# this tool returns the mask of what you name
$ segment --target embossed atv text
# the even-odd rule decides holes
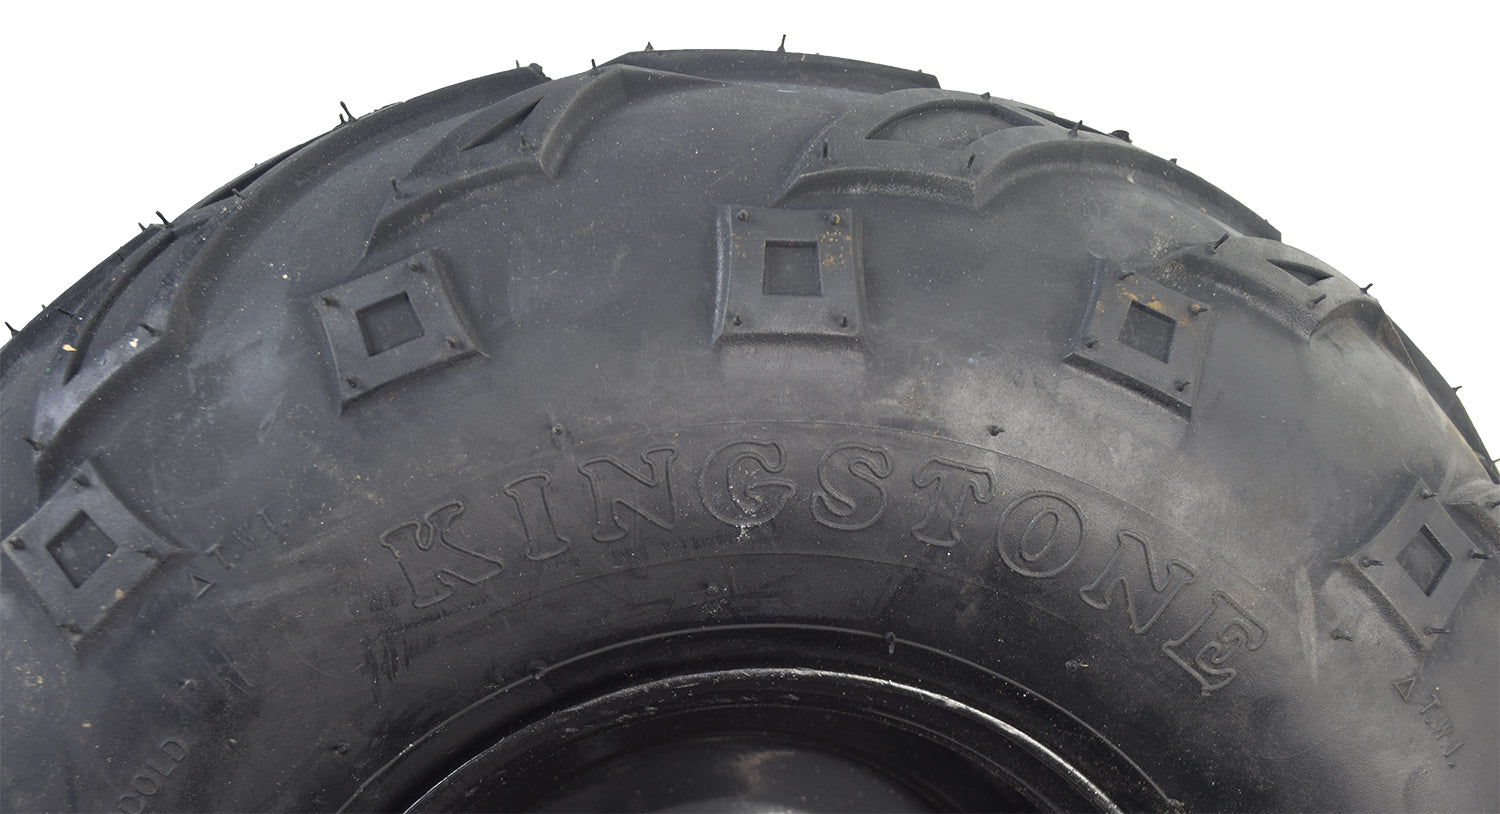
[[[525,560],[541,562],[569,551],[585,533],[596,544],[613,545],[634,535],[665,532],[703,522],[703,512],[739,533],[769,523],[812,522],[832,532],[877,535],[888,541],[905,537],[921,545],[960,551],[972,545],[990,546],[1008,572],[1027,581],[1072,581],[1079,601],[1099,611],[1121,613],[1136,636],[1157,635],[1160,652],[1189,674],[1207,694],[1230,685],[1247,655],[1263,647],[1268,628],[1227,591],[1195,589],[1192,599],[1180,599],[1185,587],[1199,580],[1197,569],[1178,558],[1164,557],[1147,532],[1123,527],[1111,535],[1086,534],[1084,517],[1075,500],[1056,490],[1034,489],[1010,496],[1026,483],[1003,483],[992,466],[965,460],[962,446],[953,457],[928,457],[910,469],[910,480],[896,476],[903,463],[886,447],[864,442],[833,442],[820,449],[757,438],[714,444],[683,490],[685,443],[644,445],[636,463],[605,455],[579,461],[568,483],[540,470],[507,481],[481,510],[503,505],[525,541]],[[502,573],[505,566],[492,543],[464,537],[456,525],[468,508],[456,498],[384,531],[378,543],[391,554],[408,583],[415,607],[428,608]],[[892,489],[910,489],[909,496],[893,501]]]

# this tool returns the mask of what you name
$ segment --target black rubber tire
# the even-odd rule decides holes
[[[765,807],[1496,811],[1500,757],[1500,477],[1452,390],[1375,301],[1217,188],[1127,142],[1021,103],[941,89],[925,74],[803,54],[689,51],[632,53],[582,75],[550,82],[535,65],[468,82],[363,116],[259,166],[101,263],[2,350],[0,807],[10,810],[640,809]]]

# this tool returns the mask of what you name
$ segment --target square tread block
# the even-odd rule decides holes
[[[1424,647],[1431,647],[1447,629],[1456,608],[1486,560],[1480,557],[1482,550],[1451,517],[1439,496],[1420,481],[1413,485],[1399,509],[1378,533],[1348,559],[1349,564],[1390,606],[1407,625],[1413,637]]]
[[[1128,387],[1185,415],[1189,414],[1197,394],[1214,316],[1208,306],[1142,275],[1102,258],[1093,258],[1094,281],[1093,292],[1066,361],[1078,367]]]
[[[30,585],[49,616],[75,645],[115,613],[117,607],[138,593],[140,586],[155,574],[169,558],[184,551],[143,521],[118,499],[91,463],[86,463],[0,546],[10,561]]]
[[[318,293],[312,302],[327,335],[342,408],[380,387],[410,375],[479,353],[461,317],[438,258],[429,252],[422,252],[402,261]]]
[[[787,338],[814,338],[853,342],[860,338],[865,317],[858,233],[850,210],[788,210],[727,205],[720,210],[718,286],[713,334],[714,342]]]

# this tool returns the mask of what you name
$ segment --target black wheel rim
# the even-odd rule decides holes
[[[411,810],[686,811],[1119,810],[1107,795],[1066,759],[1011,724],[950,697],[889,679],[816,669],[762,668],[697,673],[646,682],[562,709],[498,740],[425,792]]]

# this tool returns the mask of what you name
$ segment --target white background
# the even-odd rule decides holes
[[[1170,158],[1234,195],[1282,230],[1286,242],[1319,256],[1371,291],[1461,393],[1481,434],[1500,448],[1500,385],[1494,333],[1500,311],[1500,255],[1496,243],[1500,195],[1495,40],[1500,20],[1495,4],[1368,4],[1059,2],[1004,5],[807,0],[795,4],[710,0],[694,5],[406,2],[398,5],[301,3],[29,4],[7,10],[0,64],[4,97],[0,317],[18,327],[161,211],[171,218],[244,169],[336,124],[341,99],[357,114],[469,78],[533,62],[560,78],[651,42],[658,48],[774,48],[785,33],[789,50],[821,53],[926,70],[948,87],[1023,100],[1103,130],[1128,129],[1139,147]]]

